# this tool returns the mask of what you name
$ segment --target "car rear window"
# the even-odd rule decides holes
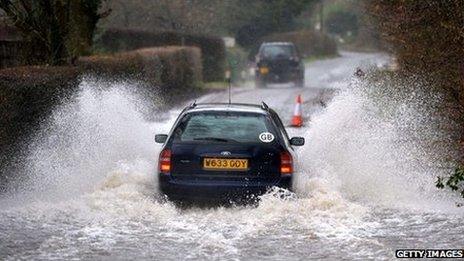
[[[294,55],[294,50],[293,46],[289,45],[270,45],[268,46],[263,46],[262,53],[263,56],[269,58],[273,58],[281,56],[284,57],[290,57]]]
[[[242,143],[261,142],[259,136],[265,132],[274,133],[274,129],[266,115],[254,113],[230,112],[202,112],[188,114],[181,119],[173,134],[174,142],[191,142],[196,141],[200,142],[204,141],[211,142],[238,142]]]

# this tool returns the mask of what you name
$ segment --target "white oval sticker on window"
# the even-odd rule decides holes
[[[264,133],[259,134],[259,138],[262,142],[267,143],[269,143],[273,141],[274,139],[274,135],[272,133],[266,132],[262,132]]]

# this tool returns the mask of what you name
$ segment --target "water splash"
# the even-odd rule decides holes
[[[391,96],[392,88],[385,82],[373,87],[355,81],[350,88],[338,94],[325,110],[315,116],[306,134],[308,143],[300,152],[304,174],[296,177],[296,195],[286,191],[274,190],[262,196],[258,207],[244,207],[180,210],[164,200],[156,197],[156,180],[153,175],[159,146],[154,143],[154,132],[167,133],[179,110],[168,111],[169,122],[153,122],[144,117],[145,101],[153,104],[153,100],[132,92],[134,85],[127,83],[112,83],[84,80],[74,101],[57,109],[31,143],[25,175],[29,179],[20,181],[25,195],[20,203],[2,200],[0,215],[0,235],[10,235],[6,237],[0,236],[0,257],[49,259],[78,258],[90,259],[102,256],[106,258],[173,259],[186,254],[193,259],[242,259],[265,256],[272,259],[312,257],[357,258],[391,257],[391,249],[410,245],[409,238],[415,238],[414,245],[428,247],[427,242],[433,242],[433,247],[452,247],[451,242],[462,240],[462,218],[433,213],[438,209],[446,212],[455,210],[453,195],[437,191],[433,186],[433,177],[444,170],[434,160],[446,150],[429,150],[427,140],[444,137],[445,133],[436,128],[436,119],[430,116],[429,104],[440,103],[442,97],[418,92],[398,97]],[[43,242],[31,251],[24,251],[24,245],[31,246],[33,242]],[[414,139],[418,132],[425,140]],[[412,206],[419,208],[416,213],[409,210]],[[400,246],[398,235],[405,237]],[[432,235],[433,239],[416,235]]]
[[[444,94],[425,89],[419,79],[404,79],[403,83],[395,83],[394,78],[385,80],[367,81],[352,80],[351,87],[337,95],[324,112],[314,117],[306,136],[308,143],[301,152],[304,162],[302,167],[306,173],[298,178],[296,184],[300,194],[311,195],[314,190],[311,186],[315,181],[321,180],[336,193],[342,193],[343,198],[369,205],[392,208],[414,208],[425,211],[457,211],[455,204],[457,197],[446,192],[440,191],[433,185],[437,176],[444,175],[450,171],[452,164],[444,159],[452,158],[457,151],[450,132],[441,128],[445,124],[453,126],[458,130],[457,125],[444,116],[437,115],[437,111],[447,104]]]
[[[421,208],[448,208],[454,204],[455,198],[447,193],[440,193],[433,185],[433,178],[448,170],[442,163],[430,162],[450,151],[449,147],[440,150],[427,148],[430,139],[443,139],[448,134],[436,128],[440,124],[433,115],[434,111],[430,109],[443,102],[443,96],[438,93],[431,93],[417,87],[420,83],[414,82],[414,88],[394,85],[390,81],[364,82],[354,80],[350,86],[336,96],[326,109],[314,117],[306,135],[309,142],[301,151],[303,175],[297,176],[295,184],[299,199],[319,199],[326,204],[352,204],[354,208],[372,204],[389,207],[414,206]],[[153,142],[154,132],[167,132],[178,110],[171,110],[168,122],[153,122],[146,120],[146,106],[153,102],[133,92],[134,83],[112,83],[85,79],[81,84],[81,90],[74,101],[57,109],[30,145],[26,171],[27,180],[21,180],[21,185],[35,199],[61,200],[132,183],[130,177],[144,181],[131,188],[146,191],[144,195],[153,197],[156,193],[156,180],[154,176],[158,146]],[[263,202],[271,199],[264,197]]]
[[[161,128],[163,124],[154,125],[146,120],[143,113],[147,103],[152,101],[145,99],[132,91],[139,86],[122,82],[116,83],[96,81],[88,79],[81,82],[79,92],[74,101],[59,107],[43,125],[42,129],[29,144],[25,170],[21,174],[24,178],[19,179],[21,190],[29,190],[31,195],[35,198],[44,198],[60,200],[80,195],[93,191],[95,184],[100,183],[108,173],[130,166],[134,172],[147,173],[153,173],[156,162],[156,154],[153,136],[156,130]]]

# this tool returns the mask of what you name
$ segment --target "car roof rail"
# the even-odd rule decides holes
[[[248,106],[263,109],[261,110],[269,111],[271,110],[268,105],[264,102],[263,102],[260,104],[239,103],[230,103],[232,104],[219,102],[205,103],[198,103],[197,105],[196,101],[191,104],[185,107],[181,112],[181,113],[185,113],[184,112],[197,107],[198,106],[204,106],[213,105],[211,106],[218,105],[223,105],[228,107],[237,105],[240,106]]]
[[[196,107],[197,105],[196,100],[194,100],[194,102],[184,108],[181,112],[182,113],[188,110]]]
[[[265,110],[269,110],[269,106],[263,101],[262,102],[261,108]]]

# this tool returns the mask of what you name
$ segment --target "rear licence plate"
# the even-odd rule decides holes
[[[212,158],[204,158],[203,163],[203,168],[206,170],[227,170],[240,171],[244,171],[248,169],[248,160],[246,159],[234,159]]]

